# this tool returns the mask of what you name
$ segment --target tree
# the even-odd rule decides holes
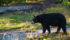
[[[0,6],[3,6],[3,4],[8,4],[12,1],[10,0],[0,0]]]
[[[0,0],[0,6],[2,6],[2,2],[1,1],[3,0]]]
[[[20,3],[23,3],[27,0],[19,0]]]

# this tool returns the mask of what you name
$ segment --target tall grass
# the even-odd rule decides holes
[[[37,12],[26,13],[16,12],[12,14],[8,14],[10,15],[6,14],[6,15],[0,16],[0,26],[5,28],[4,25],[8,23],[13,23],[11,24],[17,23],[18,26],[19,24],[24,22],[24,23],[28,21],[29,22],[31,22],[35,15],[36,16],[44,13],[48,14],[46,13],[57,13],[58,12],[64,14],[66,16],[68,16],[68,18],[66,18],[68,22],[70,22],[69,17],[70,19],[69,14],[70,16],[70,10],[69,12],[70,9],[68,7],[64,6],[63,6],[59,4],[58,6],[54,7],[47,8],[43,11]],[[16,26],[16,28],[17,28],[17,27]]]

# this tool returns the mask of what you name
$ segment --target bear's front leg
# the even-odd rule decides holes
[[[51,32],[50,28],[47,24],[46,29],[48,30],[48,34],[52,33]]]
[[[43,27],[43,33],[47,32],[46,31],[46,27]]]
[[[50,34],[50,27],[44,23],[42,26],[43,28],[43,33],[47,32],[46,31],[46,28],[48,30],[48,34]]]
[[[43,33],[47,32],[46,31],[46,26],[44,22],[42,25],[43,29]]]

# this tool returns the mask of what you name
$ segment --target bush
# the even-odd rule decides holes
[[[68,5],[68,0],[63,0],[63,4],[62,2],[63,5]]]

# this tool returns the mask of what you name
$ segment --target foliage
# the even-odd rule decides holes
[[[6,23],[6,24],[0,23],[0,31],[10,31],[10,30],[17,30],[18,29],[18,30],[24,30],[24,32],[35,32],[35,31],[38,31],[36,30],[38,27],[35,26],[35,25],[31,24],[30,22],[23,22],[23,23]],[[29,24],[27,25],[27,24]],[[40,28],[40,27],[39,28]]]
[[[68,0],[1,0],[0,2],[0,6],[5,6],[9,4],[18,3],[30,2],[34,3],[32,2],[38,2],[45,1],[47,3],[62,3],[63,1],[63,5],[67,5]]]
[[[63,3],[61,4],[66,5],[68,4],[68,0],[63,0]]]
[[[70,0],[68,0],[69,1],[70,3]]]
[[[10,0],[0,0],[0,5],[3,6],[7,6],[4,4],[8,4],[12,1]]]
[[[61,13],[65,15],[69,15],[70,13],[69,9],[70,11],[70,9],[66,7],[59,4],[60,5],[55,6],[57,7],[52,7],[51,5],[51,7],[46,9],[45,11],[48,13],[58,13],[56,12]]]

